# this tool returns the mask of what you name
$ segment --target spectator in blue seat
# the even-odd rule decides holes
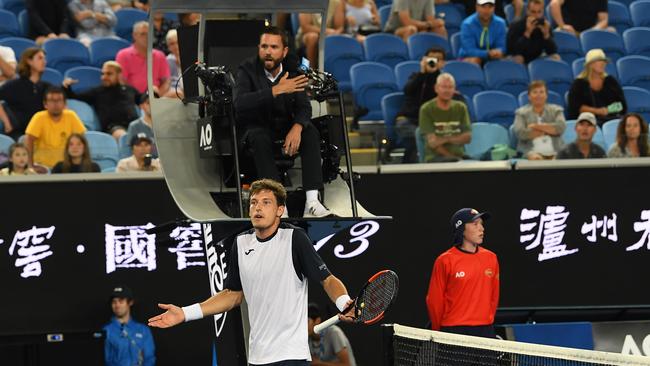
[[[69,38],[69,34],[71,30],[70,14],[68,9],[66,0],[25,0],[25,7],[28,15],[29,23],[29,38],[34,39],[38,45],[42,45],[47,39],[60,38]]]
[[[384,30],[385,32],[392,33],[401,38],[406,42],[411,35],[420,32],[434,32],[446,38],[447,36],[447,31],[444,24],[444,20],[435,18],[435,9],[434,0],[394,0],[390,11],[390,15],[386,23]]]
[[[29,151],[23,143],[18,142],[13,144],[9,146],[9,163],[7,167],[0,169],[0,176],[19,175],[30,175],[37,174],[29,165],[30,158],[29,157]]]
[[[630,113],[623,116],[620,121],[617,130],[616,141],[609,149],[607,156],[611,158],[638,157],[645,157],[649,156],[648,137],[648,124],[640,114],[634,113]]]
[[[584,69],[573,82],[569,91],[568,98],[568,119],[575,119],[581,112],[589,112],[594,114],[600,126],[606,121],[612,119],[619,118],[627,112],[627,106],[624,93],[619,83],[612,75],[608,75],[605,71],[607,62],[609,61],[602,49],[592,49],[586,54]]]
[[[418,125],[420,107],[437,96],[435,88],[436,80],[445,64],[445,52],[442,48],[436,47],[431,47],[420,60],[420,71],[411,74],[404,87],[404,101],[395,121],[395,130],[405,150],[402,163],[414,163],[418,162],[415,138],[415,130]],[[466,102],[461,94],[457,91],[452,98],[458,101]],[[385,150],[389,153],[391,148],[390,147]]]
[[[560,60],[560,56],[557,53],[557,46],[553,38],[551,26],[548,20],[544,18],[544,0],[529,0],[527,6],[527,16],[511,24],[507,34],[507,44],[508,54],[512,56],[512,60],[519,63],[528,63],[541,56],[545,55],[554,60]]]
[[[9,80],[0,87],[0,100],[4,101],[4,104],[0,104],[0,118],[4,124],[5,134],[17,139],[25,133],[25,129],[34,114],[42,110],[45,90],[51,85],[40,79],[46,67],[46,57],[44,52],[41,48],[33,47],[25,50],[21,56],[18,66],[18,71],[19,77],[15,79]]]
[[[593,143],[592,139],[597,130],[597,123],[596,118],[593,113],[587,112],[582,112],[578,118],[575,126],[576,134],[576,141],[567,144],[557,155],[557,159],[580,159],[605,158],[606,154],[603,148],[598,145]]]
[[[127,141],[132,141],[134,137],[143,135],[149,137],[152,142],[152,153],[153,157],[158,157],[154,136],[151,114],[150,102],[148,93],[143,93],[140,98],[139,105],[143,113],[143,116],[134,121],[129,124],[127,132]],[[158,97],[155,94],[154,97]]]
[[[462,22],[461,29],[461,45],[459,53],[459,57],[464,61],[474,63],[480,65],[490,60],[498,60],[504,58],[506,50],[506,24],[503,18],[494,15],[495,4],[495,0],[476,0],[476,13],[468,17]]]
[[[528,98],[531,103],[516,110],[514,125],[514,131],[517,136],[518,141],[517,150],[522,153],[524,157],[530,160],[536,160],[553,159],[564,146],[564,142],[561,136],[567,126],[563,114],[563,108],[557,105],[547,103],[548,96],[545,82],[540,80],[531,82],[528,88]]]
[[[420,108],[419,117],[420,132],[425,137],[425,162],[449,162],[462,160],[465,156],[464,145],[471,141],[471,128],[468,110],[464,103],[452,99],[456,91],[454,77],[448,73],[441,73],[436,80],[435,89],[437,97],[427,102]]]
[[[77,80],[66,78],[63,83],[67,97],[81,100],[93,106],[98,116],[102,131],[111,134],[117,141],[125,133],[129,122],[138,118],[137,109],[137,103],[140,95],[135,88],[129,85],[122,84],[120,76],[121,74],[121,68],[120,64],[114,61],[107,61],[102,65],[101,85],[79,93],[75,93],[70,87]]]
[[[83,134],[73,133],[68,138],[66,144],[66,148],[64,151],[64,160],[56,163],[52,169],[51,173],[73,173],[96,172],[100,172],[101,170],[98,164],[92,161],[87,140]]]
[[[495,14],[505,19],[506,15],[504,9],[506,3],[512,4],[514,12],[514,19],[518,19],[522,16],[524,7],[524,0],[495,0]],[[475,0],[436,0],[435,3],[440,4],[450,3],[461,4],[464,6],[466,13],[465,15],[468,16],[472,15],[475,11]]]
[[[606,30],[612,32],[616,32],[615,28],[608,25],[608,11],[607,0],[551,0],[550,6],[550,14],[558,26],[557,29],[572,33],[578,36],[581,32],[591,29],[595,29]]]
[[[348,0],[344,2],[345,10],[346,33],[349,34],[354,35],[359,42],[363,44],[365,37],[368,33],[381,31],[379,15],[374,0]]]
[[[16,75],[16,68],[17,62],[15,54],[12,48],[4,46],[0,46],[0,85],[4,84],[8,80],[13,79]]]
[[[129,142],[132,149],[132,155],[119,161],[115,171],[118,173],[138,172],[147,171],[160,171],[161,167],[159,159],[153,157],[152,150],[153,140],[144,133],[139,133]]]
[[[105,0],[72,0],[67,4],[75,21],[77,34],[77,39],[86,46],[89,47],[91,42],[96,38],[116,36],[113,29],[117,22],[117,18]]]

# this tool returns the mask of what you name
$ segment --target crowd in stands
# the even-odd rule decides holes
[[[531,160],[560,158],[647,156],[648,118],[650,111],[650,93],[647,86],[623,82],[620,64],[629,53],[650,65],[645,53],[626,52],[618,22],[614,24],[608,10],[615,1],[543,0],[396,0],[380,7],[372,0],[331,0],[326,19],[312,13],[278,17],[295,40],[296,51],[317,67],[321,26],[325,22],[325,68],[336,76],[345,92],[351,92],[359,109],[379,110],[387,126],[389,149],[404,147],[403,163],[450,161],[479,158],[466,150],[487,136],[475,129],[482,121],[505,128],[509,144],[518,157]],[[153,133],[147,90],[146,58],[148,30],[148,2],[121,0],[26,0],[16,18],[21,20],[23,46],[0,39],[0,131],[15,141],[10,150],[4,145],[0,157],[0,174],[144,170],[160,170]],[[197,24],[201,15],[192,12],[175,16],[159,13],[153,15],[154,44],[153,67],[155,97],[183,98],[177,27]],[[63,39],[86,45],[87,65],[96,65],[97,82],[88,86],[71,72],[77,64],[53,60],[49,66],[48,43]],[[381,84],[384,90],[368,102],[360,93],[354,67],[373,62],[383,63],[404,79]],[[515,106],[485,118],[477,101],[480,94],[496,90],[509,95]],[[87,134],[98,131],[110,135],[119,154],[112,163],[92,162],[95,138]],[[330,57],[329,41],[344,37],[355,41],[357,46],[346,48],[347,65],[337,68]],[[585,36],[594,29],[620,38],[623,51],[607,46],[586,48]],[[122,43],[104,60],[92,50],[94,44],[109,39]],[[500,62],[512,73],[504,81],[493,83],[488,74]],[[398,95],[401,106],[390,115],[381,110],[383,98]],[[124,13],[136,14],[126,31],[118,29],[119,18]],[[568,34],[578,46],[570,58],[564,39]],[[640,103],[627,101],[631,92],[649,96]],[[551,73],[537,73],[537,64],[551,63]],[[370,47],[377,39],[385,54],[377,56]],[[558,80],[565,69],[572,70],[570,79]],[[394,38],[402,45],[398,52],[390,49]],[[26,166],[22,155],[26,150],[28,157]],[[524,76],[515,81],[517,72]],[[350,56],[358,49],[359,56]]]

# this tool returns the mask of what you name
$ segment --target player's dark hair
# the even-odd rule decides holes
[[[251,198],[256,194],[263,190],[268,190],[272,192],[276,198],[278,206],[285,206],[287,195],[286,191],[283,185],[271,179],[262,179],[252,182],[250,189],[250,196]]]
[[[260,35],[260,39],[263,34],[266,34],[277,35],[281,36],[281,40],[283,45],[283,47],[288,47],[288,38],[287,33],[283,30],[275,26],[266,26],[263,30]]]

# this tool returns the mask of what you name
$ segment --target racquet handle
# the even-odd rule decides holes
[[[325,321],[315,326],[314,327],[314,332],[319,335],[322,331],[331,326],[334,325],[338,324],[340,321],[338,314],[333,316]]]

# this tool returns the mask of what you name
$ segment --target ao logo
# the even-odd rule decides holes
[[[208,264],[210,279],[211,294],[213,295],[224,289],[225,278],[227,277],[226,267],[225,251],[218,253],[213,242],[212,233],[212,228],[211,224],[203,224],[204,241],[208,258]],[[215,329],[218,338],[224,326],[226,319],[227,313],[228,312],[214,315]]]
[[[457,272],[455,276],[457,278],[461,278],[465,277],[465,272],[463,271],[459,271],[461,272]]]
[[[206,146],[208,146],[212,144],[212,131],[211,124],[207,124],[201,127],[200,140],[200,145],[201,147]]]
[[[639,348],[638,344],[632,335],[627,334],[624,341],[623,347],[621,353],[628,355],[650,356],[650,334],[646,335],[641,343],[641,348]]]

